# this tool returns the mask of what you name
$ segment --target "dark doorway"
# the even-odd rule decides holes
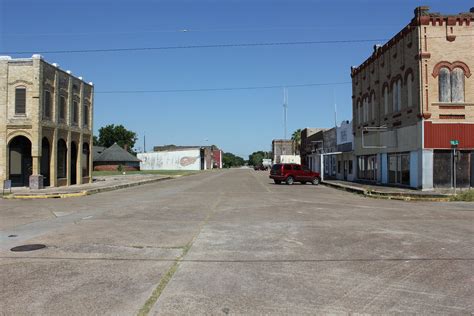
[[[29,178],[32,174],[32,166],[31,147],[31,143],[29,139],[23,136],[17,136],[10,142],[9,147],[9,178],[12,182],[12,186],[29,186]]]
[[[63,139],[59,139],[57,145],[57,178],[60,179],[65,179],[67,176],[67,147],[66,143]]]
[[[41,174],[44,178],[43,182],[45,186],[50,186],[50,155],[51,157],[50,150],[50,144],[47,138],[45,136],[42,141],[42,149],[41,164],[40,168],[41,172]]]
[[[434,150],[433,167],[433,185],[436,187],[452,187],[452,181],[453,183],[452,174],[452,166],[453,168],[452,159],[453,159],[452,155],[452,151],[446,150]]]
[[[76,143],[75,142],[71,142],[71,158],[70,173],[71,179],[70,184],[72,185],[77,184],[77,156],[78,152]]]
[[[90,148],[88,143],[84,143],[83,145],[82,154],[82,177],[89,177],[89,171],[90,163],[89,165],[90,153]]]

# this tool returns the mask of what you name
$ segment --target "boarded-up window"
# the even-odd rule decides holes
[[[459,68],[455,68],[451,73],[451,102],[464,102],[464,72],[463,70]]]
[[[52,104],[51,94],[49,91],[45,90],[44,92],[44,96],[43,113],[43,117],[48,119],[51,118],[51,106],[52,108],[51,102]]]
[[[73,123],[77,125],[78,121],[78,104],[75,100],[73,103]]]
[[[451,75],[449,69],[445,67],[444,67],[440,69],[439,74],[439,101],[442,102],[451,102]]]
[[[59,119],[61,120],[65,120],[66,116],[66,111],[67,107],[66,104],[66,100],[64,96],[61,96],[60,98],[59,115]]]
[[[26,112],[26,88],[22,87],[19,87],[15,89],[15,114],[25,114]]]

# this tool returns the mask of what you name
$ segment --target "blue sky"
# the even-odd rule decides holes
[[[138,133],[140,139],[136,147],[142,147],[143,136],[146,132],[147,146],[168,144],[189,145],[216,144],[225,151],[233,152],[246,158],[249,153],[259,150],[270,150],[272,138],[284,138],[282,89],[266,89],[226,91],[108,94],[99,92],[115,90],[165,90],[239,87],[315,83],[339,83],[350,82],[350,66],[360,64],[370,55],[374,42],[280,46],[187,49],[175,50],[85,53],[75,54],[43,54],[47,61],[59,63],[61,67],[95,84],[95,130],[107,124],[121,124]],[[430,1],[404,0],[260,1],[256,0],[224,1],[185,1],[59,0],[0,0],[0,52],[64,50],[246,43],[312,41],[390,38],[409,22],[417,5],[429,5],[434,12],[452,13],[467,12],[472,5],[472,0],[436,0]],[[338,108],[338,120],[351,119],[351,84],[298,88],[289,88],[288,135],[297,128],[334,126],[334,101]]]

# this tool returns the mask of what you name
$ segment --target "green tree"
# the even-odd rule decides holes
[[[243,166],[245,163],[244,159],[231,153],[224,153],[222,158],[223,166],[224,167],[226,168],[237,167]]]
[[[257,166],[262,164],[262,160],[266,158],[270,158],[271,157],[271,153],[262,151],[256,151],[258,152],[253,152],[253,153],[249,155],[249,165]]]
[[[128,130],[122,125],[116,125],[112,124],[106,126],[99,129],[99,135],[97,141],[97,145],[105,147],[109,147],[116,143],[120,146],[123,147],[127,146],[129,152],[133,152],[132,150],[138,138],[135,132]]]
[[[294,131],[291,138],[294,142],[295,147],[295,151],[298,155],[300,153],[301,143],[301,134],[302,130],[300,129],[296,129],[298,130]]]

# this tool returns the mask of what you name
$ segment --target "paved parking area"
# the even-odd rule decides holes
[[[447,203],[409,202],[371,199],[322,186],[302,185],[274,185],[269,181],[267,173],[243,169],[206,173],[133,188],[78,198],[34,201],[0,200],[0,309],[6,315],[29,314],[124,314],[148,313],[153,314],[263,314],[370,313],[470,314],[474,311],[474,203]],[[31,243],[45,243],[47,248],[32,252],[12,253],[10,247]]]

